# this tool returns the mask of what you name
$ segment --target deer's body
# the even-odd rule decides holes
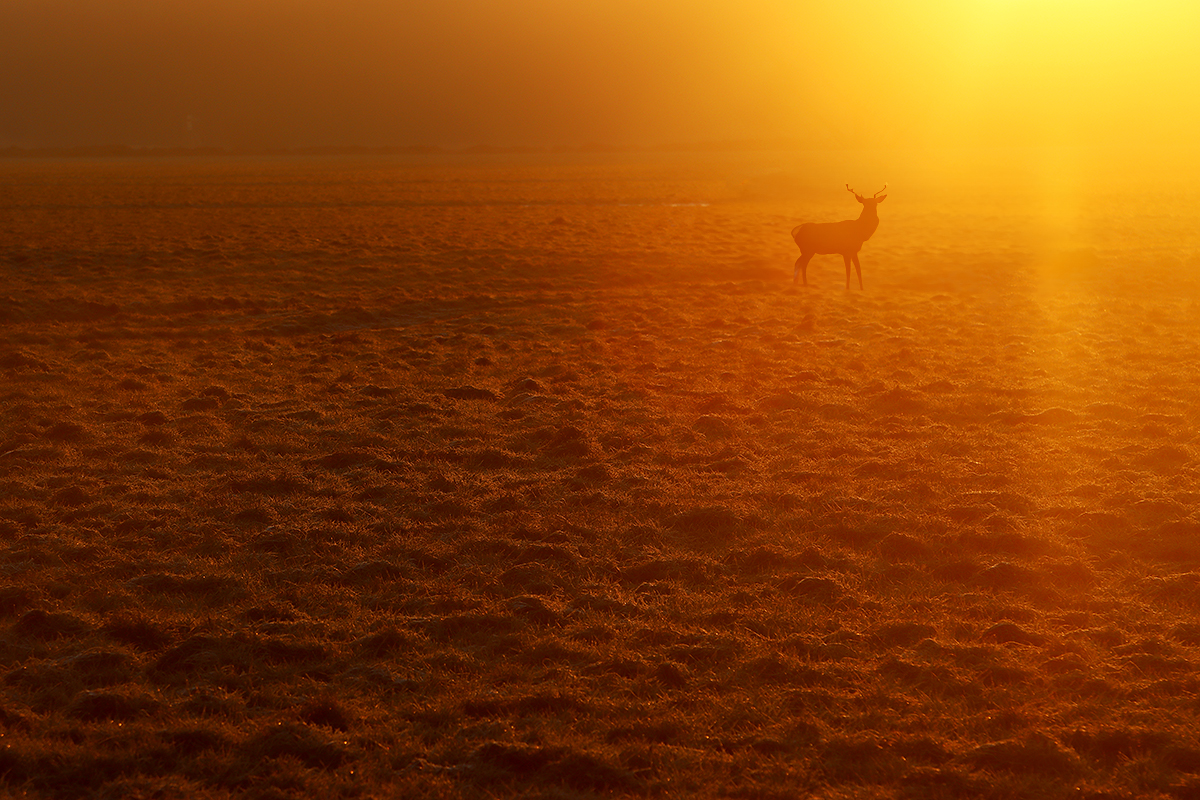
[[[807,285],[807,265],[815,254],[842,254],[846,270],[846,289],[850,289],[850,273],[852,263],[857,274],[861,289],[863,288],[860,264],[858,254],[864,242],[872,236],[879,224],[877,205],[886,199],[886,195],[866,198],[854,192],[857,201],[864,206],[858,219],[829,223],[804,223],[791,230],[792,236],[802,254],[796,261],[793,282],[803,279],[803,284]]]

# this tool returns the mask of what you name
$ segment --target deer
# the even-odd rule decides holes
[[[864,242],[872,236],[879,224],[877,205],[887,199],[887,195],[879,196],[887,188],[887,184],[870,198],[864,198],[846,184],[846,188],[863,207],[860,216],[855,220],[847,220],[831,223],[803,223],[790,232],[802,254],[795,263],[793,285],[801,278],[807,287],[807,267],[814,254],[841,254],[846,268],[846,290],[850,290],[850,272],[852,262],[857,274],[861,290],[863,286],[858,254]]]

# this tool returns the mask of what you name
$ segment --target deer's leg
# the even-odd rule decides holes
[[[846,289],[850,290],[850,279],[852,258],[854,258],[855,263],[857,264],[857,257],[849,254],[844,254],[843,256],[846,272]]]
[[[803,285],[807,286],[807,282],[806,273],[808,264],[814,254],[812,253],[802,253],[802,255],[796,260],[793,281],[794,286],[799,278],[803,278]]]
[[[860,290],[862,290],[863,286],[861,274],[861,266],[857,252],[852,256],[854,265],[860,285]],[[849,274],[847,274],[847,279],[849,279]]]

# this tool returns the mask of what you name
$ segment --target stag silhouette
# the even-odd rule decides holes
[[[844,260],[846,269],[846,289],[850,290],[850,272],[852,262],[862,290],[863,286],[861,268],[858,255],[863,243],[872,236],[879,224],[877,206],[886,199],[887,195],[877,196],[887,188],[887,184],[870,198],[865,198],[854,191],[846,184],[847,188],[863,206],[860,216],[855,220],[848,220],[832,223],[805,223],[794,228],[791,233],[802,254],[795,263],[793,283],[801,278],[807,287],[807,265],[815,254],[841,254]]]

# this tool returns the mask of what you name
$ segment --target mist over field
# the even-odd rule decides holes
[[[573,796],[1189,797],[1196,793],[1200,523],[1196,186],[1193,174],[1079,170],[1078,185],[1056,179],[1081,152],[1013,150],[265,158],[11,159],[2,162],[0,341],[0,786],[37,797]],[[806,289],[791,286],[795,223],[851,218],[859,208],[844,182],[868,195],[890,180],[878,230],[861,251],[865,289],[846,290],[839,256],[815,257]]]
[[[1188,146],[1200,117],[1200,64],[1194,42],[1200,30],[1200,11],[1180,0],[1049,0],[920,0],[908,3],[753,0],[746,2],[581,2],[458,0],[434,4],[380,0],[210,0],[0,0],[0,148],[105,145],[250,149],[326,146],[648,146],[725,142],[815,147],[901,147],[1079,145]]]

